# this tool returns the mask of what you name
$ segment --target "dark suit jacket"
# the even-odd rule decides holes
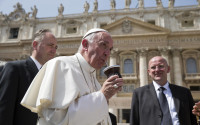
[[[4,66],[2,64],[0,67],[0,73],[2,71]]]
[[[131,125],[161,125],[162,113],[153,84],[152,82],[151,84],[138,88],[134,90],[133,95],[131,107],[130,124]],[[181,125],[197,125],[197,121],[195,116],[192,113],[192,111],[194,103],[190,90],[186,88],[172,84],[169,84],[169,86],[171,90],[173,99],[174,99],[175,107],[178,114],[179,121]]]
[[[4,66],[2,64],[0,67],[0,78],[1,76],[1,71],[2,71]]]
[[[111,119],[112,125],[117,125],[117,119],[115,115],[109,112],[109,115]]]
[[[37,118],[37,114],[33,113],[29,110],[20,105],[20,103],[23,97],[29,86],[36,74],[37,74],[38,70],[35,64],[31,58],[30,57],[26,60],[20,61],[16,61],[8,62],[4,67],[1,73],[2,73],[0,79],[0,125],[36,125]]]

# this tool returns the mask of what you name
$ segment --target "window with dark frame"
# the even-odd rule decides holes
[[[190,86],[190,90],[193,91],[200,91],[200,86]]]
[[[17,39],[18,37],[19,32],[19,28],[11,28],[10,30],[9,39]]]
[[[67,34],[70,34],[77,33],[77,27],[68,27],[67,30]]]
[[[183,20],[181,23],[182,27],[194,27],[194,21],[192,20]]]
[[[146,21],[149,23],[155,25],[155,23],[156,25],[155,20],[148,20],[150,21]]]

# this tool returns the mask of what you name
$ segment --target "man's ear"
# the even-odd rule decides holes
[[[170,71],[170,66],[168,66],[167,73],[171,72]]]
[[[37,41],[33,41],[32,45],[34,50],[37,49],[38,43]]]
[[[82,40],[82,45],[83,49],[87,50],[88,48],[88,41],[85,39]]]

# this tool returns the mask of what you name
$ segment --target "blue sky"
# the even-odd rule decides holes
[[[0,12],[7,15],[14,11],[14,10],[13,6],[16,5],[17,2],[20,2],[22,5],[26,12],[31,12],[31,6],[32,8],[35,4],[38,9],[37,17],[39,18],[48,17],[54,17],[58,15],[58,8],[60,5],[62,3],[64,7],[64,11],[63,14],[70,14],[81,13],[85,10],[83,8],[85,1],[86,1],[90,4],[90,8],[89,12],[91,12],[93,9],[93,4],[94,0],[4,0],[0,0]],[[176,6],[197,5],[199,5],[198,4],[197,0],[175,0],[175,6]],[[99,6],[98,5],[98,10],[109,10],[110,8],[110,0],[98,0]],[[144,0],[144,3],[145,7],[155,7],[156,5],[156,0]],[[116,9],[123,9],[125,6],[125,0],[116,0]],[[138,1],[139,0],[132,0],[132,2],[130,8],[136,8]],[[164,8],[168,6],[168,0],[162,0]]]

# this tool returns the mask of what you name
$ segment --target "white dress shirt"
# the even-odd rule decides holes
[[[174,102],[171,91],[169,87],[169,83],[168,82],[163,86],[165,89],[165,91],[163,92],[165,95],[167,99],[169,107],[170,113],[172,119],[173,125],[180,125],[177,112],[176,111]],[[159,94],[159,90],[158,90],[161,86],[154,81],[153,80],[153,84],[158,98]]]
[[[38,69],[39,70],[40,70],[42,66],[34,57],[30,56],[30,57],[34,62],[36,65]]]

